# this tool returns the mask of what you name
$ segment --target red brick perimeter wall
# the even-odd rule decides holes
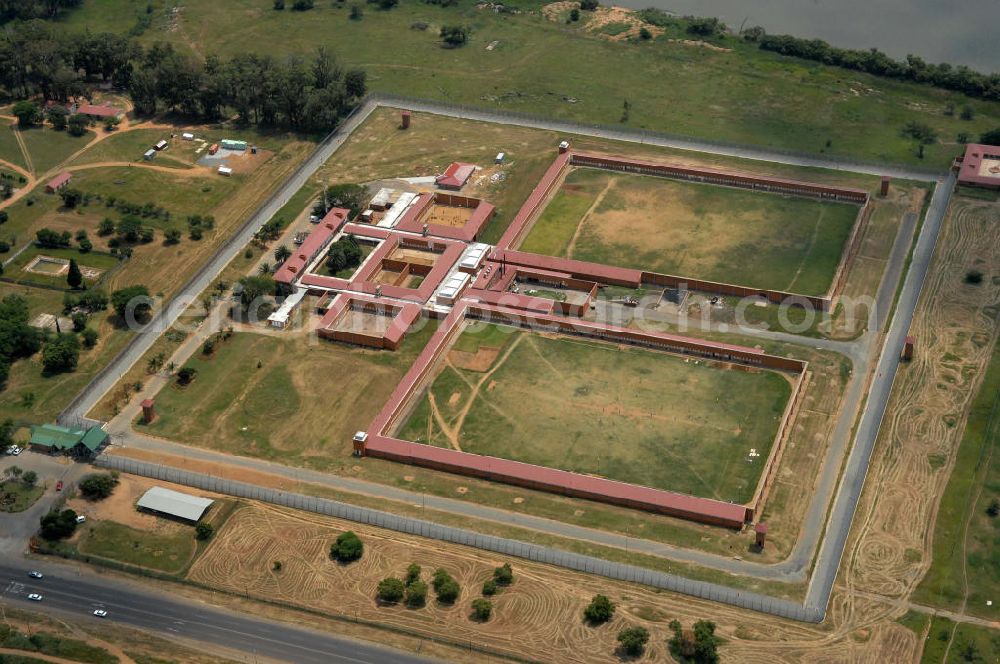
[[[489,321],[651,347],[663,350],[782,370],[803,372],[807,363],[798,360],[769,355],[758,349],[706,341],[675,335],[631,330],[564,318],[556,315],[531,314],[463,300],[450,312],[369,428],[365,454],[397,461],[521,486],[671,515],[709,524],[737,528],[753,518],[753,510],[747,506],[706,499],[518,462],[462,452],[399,440],[387,434],[405,415],[421,387],[431,374],[440,356],[448,350],[451,341],[461,330],[463,320],[467,317]]]

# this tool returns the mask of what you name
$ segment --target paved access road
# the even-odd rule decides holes
[[[333,635],[218,609],[110,577],[82,574],[68,566],[49,563],[26,563],[2,562],[0,566],[0,604],[79,617],[79,620],[108,621],[158,633],[167,638],[183,638],[274,660],[308,664],[427,664],[432,661],[399,651]],[[38,581],[26,575],[32,568],[43,572],[44,578]],[[39,603],[26,598],[29,593],[40,593],[44,598]],[[92,612],[99,608],[109,612],[106,618],[93,617]]]

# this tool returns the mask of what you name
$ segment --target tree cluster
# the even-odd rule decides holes
[[[650,637],[648,630],[642,627],[636,626],[621,630],[617,636],[621,651],[626,655],[634,657],[642,654]]]
[[[440,37],[446,46],[453,48],[459,47],[467,43],[468,39],[468,28],[456,25],[446,25],[441,27],[440,32]]]
[[[75,8],[82,4],[82,0],[0,0],[0,25],[16,20],[43,19],[54,19],[59,17],[65,10]]]
[[[125,320],[130,310],[135,320],[141,322],[149,318],[152,310],[152,302],[148,289],[140,283],[114,291],[111,295],[110,301],[116,313],[120,319]]]
[[[74,533],[77,526],[76,519],[77,515],[75,511],[71,509],[65,509],[61,511],[53,510],[41,517],[39,534],[44,539],[51,541],[68,538]]]
[[[0,303],[0,384],[4,383],[8,378],[11,366],[17,359],[29,357],[38,351],[41,346],[41,335],[37,329],[29,325],[29,309],[27,301],[21,297],[13,294],[5,296]]]
[[[318,200],[313,209],[313,214],[321,218],[334,208],[346,208],[350,210],[350,217],[352,218],[359,214],[368,201],[368,191],[363,185],[355,184],[340,184],[326,187],[320,195]]]
[[[78,364],[80,349],[80,341],[76,334],[69,332],[61,332],[47,340],[42,350],[42,356],[43,374],[50,375],[75,371]]]
[[[331,544],[330,553],[330,557],[342,563],[346,563],[356,561],[362,557],[364,548],[363,543],[359,537],[352,531],[346,531],[337,537],[336,541]]]
[[[321,46],[309,61],[297,55],[281,60],[268,55],[240,54],[227,61],[211,55],[203,61],[175,51],[171,45],[156,43],[134,61],[128,87],[137,112],[146,115],[165,110],[205,121],[219,120],[232,108],[242,122],[314,132],[325,132],[334,128],[340,119],[350,111],[367,90],[364,70],[344,70],[329,51]]]
[[[456,601],[460,593],[460,585],[447,571],[442,568],[438,568],[434,573],[432,580],[432,585],[435,591],[438,601],[447,604],[451,604]]]
[[[697,621],[690,632],[683,630],[679,621],[674,620],[669,623],[674,635],[668,642],[668,646],[673,657],[683,664],[716,664],[719,660],[717,648],[722,639],[714,635],[716,627],[713,622],[704,620]]]
[[[955,67],[947,63],[929,64],[918,56],[908,55],[905,60],[896,60],[876,49],[863,50],[835,48],[822,40],[798,38],[788,35],[763,35],[759,41],[761,49],[798,57],[879,76],[930,84],[936,87],[961,92],[972,97],[995,101],[1000,99],[1000,73],[982,74],[964,66]]]
[[[330,245],[327,255],[326,262],[327,269],[332,273],[336,273],[346,269],[354,268],[360,265],[364,258],[364,254],[356,238],[352,235],[346,235]]]

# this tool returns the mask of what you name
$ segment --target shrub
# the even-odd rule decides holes
[[[491,596],[495,595],[498,589],[496,581],[492,579],[489,579],[483,583],[482,594],[485,596]]]
[[[976,285],[982,283],[983,279],[983,273],[978,270],[969,270],[966,274],[964,279],[965,283],[970,284]]]
[[[107,236],[113,234],[115,229],[115,223],[111,218],[105,217],[100,223],[98,227],[98,235],[103,236]]]
[[[36,484],[38,477],[37,472],[30,470],[25,472],[21,477],[21,482],[27,486],[32,487]]]
[[[618,635],[617,639],[623,652],[630,656],[636,656],[641,655],[649,639],[649,631],[642,627],[632,627],[621,630]]]
[[[425,604],[428,591],[428,587],[426,583],[420,580],[416,580],[406,584],[405,597],[405,602],[407,606],[414,608],[420,607]]]
[[[88,320],[88,316],[84,313],[78,312],[73,314],[71,318],[73,326],[73,330],[76,332],[80,332],[86,327]]]
[[[76,114],[69,117],[67,125],[69,134],[77,137],[82,136],[86,133],[89,123],[89,119],[85,116],[80,114]]]
[[[274,561],[272,564],[272,570],[276,572],[281,571],[283,566],[281,561]]]
[[[645,27],[640,28],[639,35],[642,40],[650,40],[653,36],[650,30]]]
[[[377,589],[377,596],[380,601],[394,604],[399,602],[404,596],[405,587],[402,581],[395,577],[388,577],[379,582]]]
[[[1000,500],[995,498],[991,500],[991,501],[986,511],[988,515],[993,518],[997,517],[1000,513]]]
[[[452,25],[441,26],[440,32],[440,36],[444,43],[450,47],[458,47],[464,45],[468,40],[468,32],[465,27]]]
[[[285,1],[283,0],[274,0],[273,6],[274,10],[284,10],[285,8]]]
[[[359,537],[351,530],[341,534],[331,546],[330,553],[331,557],[343,563],[354,561],[360,559],[363,554],[363,544]]]
[[[210,338],[205,340],[202,349],[202,353],[206,355],[211,355],[214,350],[215,343],[213,339]]]
[[[460,585],[453,579],[449,573],[442,568],[438,568],[435,572],[432,583],[438,599],[440,602],[448,604],[453,603],[458,597],[460,593]]]
[[[349,14],[349,18],[352,20],[361,20],[363,16],[363,11],[360,5],[356,4],[351,6]]]
[[[43,345],[42,358],[43,369],[45,374],[55,374],[74,371],[77,367],[79,356],[79,341],[76,335],[69,333],[60,333]]]
[[[596,624],[604,623],[608,621],[613,617],[616,606],[609,598],[601,594],[594,596],[590,604],[584,610],[584,617],[588,622]]]
[[[493,577],[494,581],[500,586],[509,586],[513,581],[513,575],[511,566],[508,562],[494,570]]]
[[[89,349],[94,347],[99,337],[98,332],[92,328],[89,327],[82,330],[81,335],[82,341],[84,346]]]
[[[93,501],[102,500],[110,496],[119,482],[118,476],[108,473],[95,473],[87,476],[80,481],[79,486],[80,493],[86,498]]]
[[[408,568],[404,580],[405,584],[408,585],[420,580],[422,569],[417,563],[411,563]]]
[[[493,607],[492,603],[488,600],[482,598],[478,598],[472,601],[472,614],[475,620],[482,622],[488,621],[491,616]]]
[[[587,11],[592,11],[596,10],[599,6],[599,0],[580,0],[580,9]]]
[[[214,534],[214,528],[210,523],[204,522],[198,522],[195,529],[195,536],[198,541],[206,541],[212,538]]]
[[[52,510],[42,517],[40,521],[40,534],[42,538],[51,541],[70,537],[75,531],[77,525],[76,520],[77,515],[75,511],[71,509],[65,509],[61,511]]]
[[[197,374],[197,370],[192,367],[182,367],[177,373],[177,380],[179,385],[189,385],[191,382]]]
[[[570,12],[569,16],[570,21],[575,22],[579,21],[580,15],[580,10],[574,7]]]
[[[314,6],[314,0],[295,0],[292,6],[292,10],[297,11],[304,11],[312,9]]]

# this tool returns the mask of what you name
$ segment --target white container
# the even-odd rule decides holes
[[[231,168],[225,166],[221,166],[217,169],[219,174],[227,177],[232,176],[233,172]]]

